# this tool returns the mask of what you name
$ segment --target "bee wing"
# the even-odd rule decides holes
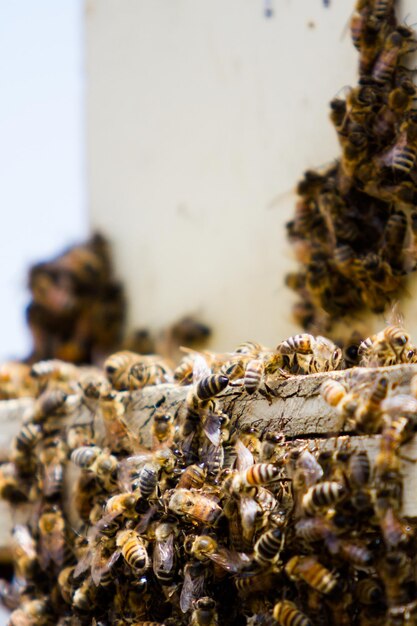
[[[43,493],[45,497],[50,497],[57,494],[62,487],[63,477],[63,465],[58,462],[56,463],[51,463],[46,466],[44,465],[43,489]]]
[[[166,540],[162,541],[157,541],[154,548],[153,555],[153,568],[155,573],[162,570],[165,572],[170,572],[172,568],[173,564],[174,554],[174,535],[170,534]]]
[[[40,536],[40,547],[39,560],[41,567],[45,570],[49,565],[52,562],[61,567],[64,559],[64,551],[65,539],[61,531],[58,529],[47,536]]]
[[[139,534],[143,534],[147,529],[153,516],[157,510],[157,506],[153,505],[149,507],[149,508],[140,518],[139,523],[135,526],[134,530]]]
[[[255,523],[256,517],[260,509],[258,504],[253,498],[244,496],[240,498],[240,505],[239,507],[242,524],[243,534],[246,539],[252,538],[255,530]]]
[[[237,469],[242,472],[250,467],[254,464],[254,459],[253,455],[248,448],[244,445],[240,439],[237,439],[235,446],[236,451],[237,455]]]
[[[96,549],[91,564],[91,577],[95,585],[98,586],[103,575],[111,569],[119,557],[121,553],[121,549],[116,549],[109,558],[102,558],[102,550]]]
[[[93,552],[92,549],[88,549],[86,552],[78,562],[74,570],[73,575],[74,578],[77,578],[87,570],[91,565],[93,556]]]
[[[184,573],[184,580],[180,596],[180,607],[182,612],[185,613],[190,610],[194,601],[200,597],[204,596],[204,589],[205,577],[204,573],[193,577],[189,566],[186,566]]]
[[[221,439],[220,416],[212,411],[209,411],[206,416],[203,425],[203,430],[205,434],[210,441],[214,446],[219,446]]]
[[[393,325],[401,327],[399,328],[404,328],[404,314],[400,310],[400,306],[397,300],[392,306],[389,316],[386,322],[389,325]]]
[[[126,491],[132,491],[131,481],[133,472],[138,472],[147,461],[152,457],[151,453],[146,453],[129,457],[119,462],[118,479],[119,485]]]
[[[302,473],[305,480],[306,485],[309,487],[318,482],[323,475],[323,470],[321,466],[311,452],[306,448],[301,454],[297,462],[297,469]]]
[[[219,548],[217,552],[207,555],[210,559],[228,572],[232,573],[236,573],[241,571],[250,561],[249,557],[247,557],[244,553],[240,553],[229,550],[225,548]]]
[[[211,369],[208,364],[206,358],[201,354],[196,353],[194,360],[193,373],[193,382],[195,383],[207,376],[211,375]]]

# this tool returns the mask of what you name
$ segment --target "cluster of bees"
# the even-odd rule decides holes
[[[342,151],[341,157],[323,173],[308,171],[298,186],[299,199],[294,219],[287,224],[288,234],[302,269],[287,276],[287,285],[301,295],[301,301],[294,306],[294,318],[306,329],[329,330],[335,321],[362,309],[380,313],[404,291],[405,277],[416,269],[417,257],[417,88],[412,79],[412,71],[405,66],[409,54],[417,49],[416,33],[408,26],[397,22],[394,11],[394,0],[358,0],[350,22],[352,40],[359,53],[359,81],[357,86],[348,90],[345,98],[337,97],[331,102],[331,120],[336,130]]]
[[[29,358],[32,363],[45,359],[56,358],[76,363],[90,363],[95,362],[115,349],[121,344],[125,315],[125,300],[121,284],[114,279],[108,243],[101,235],[95,235],[86,243],[71,247],[52,260],[34,265],[29,272],[29,287],[31,294],[31,300],[26,311],[26,317],[33,340],[33,351]]]
[[[83,368],[54,359],[33,364],[30,375],[36,388],[35,399],[12,446],[9,462],[0,466],[0,496],[11,503],[16,521],[11,542],[15,568],[13,581],[0,585],[2,600],[11,609],[10,626],[104,626],[111,625],[152,626],[317,626],[323,624],[417,624],[416,540],[413,527],[401,515],[402,497],[401,446],[412,438],[417,427],[417,379],[413,378],[409,395],[396,393],[385,374],[376,376],[372,368],[353,368],[345,378],[325,377],[321,396],[356,432],[380,434],[380,449],[373,466],[366,451],[356,448],[353,437],[338,437],[331,445],[286,437],[279,429],[244,427],[224,399],[229,392],[249,402],[260,392],[272,402],[270,380],[314,372],[330,372],[344,364],[341,350],[324,338],[301,333],[280,343],[274,351],[248,341],[226,355],[188,351],[174,370],[160,357],[123,351],[110,355],[103,369]],[[412,362],[414,350],[403,327],[391,326],[360,344],[362,365]],[[143,447],[136,404],[152,386],[163,395],[176,388],[181,398],[167,413],[159,401],[149,408],[150,449]]]

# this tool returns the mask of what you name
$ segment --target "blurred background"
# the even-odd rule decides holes
[[[0,2],[0,75],[4,90],[0,105],[0,157],[3,240],[0,279],[3,299],[0,311],[0,358],[23,357],[31,347],[24,314],[28,301],[27,266],[58,254],[64,247],[84,239],[95,229],[107,236],[112,246],[116,275],[126,286],[129,328],[146,327],[159,330],[184,315],[194,315],[212,328],[212,348],[229,351],[241,340],[254,339],[271,346],[298,329],[291,321],[292,294],[282,281],[295,262],[283,227],[293,214],[295,197],[292,191],[304,170],[328,164],[339,154],[337,139],[328,118],[328,102],[355,80],[357,57],[346,27],[353,8],[352,0],[210,0],[73,0]],[[411,10],[412,1],[400,3],[400,14],[405,17]]]

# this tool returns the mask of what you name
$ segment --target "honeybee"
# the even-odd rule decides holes
[[[293,556],[286,564],[284,570],[291,580],[303,580],[308,585],[317,591],[325,595],[329,595],[336,589],[338,582],[334,575],[326,568],[313,556]]]
[[[0,399],[4,400],[19,397],[34,396],[36,392],[36,385],[29,375],[30,367],[25,364],[13,361],[0,364]]]
[[[117,546],[121,548],[121,552],[126,562],[134,571],[136,575],[138,575],[146,571],[149,566],[149,559],[145,542],[134,530],[121,530],[117,535],[116,542]]]
[[[141,360],[133,364],[130,368],[128,374],[130,389],[141,389],[146,386],[155,385],[173,382],[173,372],[167,363],[155,355],[148,355],[141,358]]]
[[[206,575],[206,566],[199,561],[195,562],[186,563],[184,570],[184,579],[181,591],[179,604],[182,612],[187,613],[190,609],[195,601],[202,597],[205,593]]]
[[[70,605],[72,601],[72,596],[74,592],[75,587],[74,572],[75,566],[69,566],[63,569],[62,569],[58,576],[58,584],[61,595],[63,599],[66,603]]]
[[[337,482],[326,481],[310,487],[302,498],[302,509],[309,515],[313,515],[317,509],[334,505],[346,496],[346,490],[344,486]]]
[[[125,413],[125,406],[123,402],[123,396],[119,393],[111,391],[101,393],[99,403],[100,413],[103,421],[105,432],[105,444],[113,451],[118,452],[130,449],[127,431],[123,418]]]
[[[31,366],[30,376],[38,382],[41,388],[44,388],[50,381],[59,382],[69,382],[76,381],[79,375],[77,367],[70,363],[57,359],[53,359],[49,360],[40,361]]]
[[[25,598],[21,604],[21,608],[14,610],[10,615],[8,624],[11,626],[50,626],[53,622],[54,617],[51,613],[51,609],[48,602],[47,597],[30,599]]]
[[[174,419],[172,415],[164,413],[157,413],[153,416],[152,429],[153,446],[154,450],[158,445],[164,444],[169,445],[173,442],[175,432]]]
[[[45,510],[40,516],[38,521],[39,539],[39,562],[44,571],[53,564],[60,569],[64,562],[66,542],[65,527],[65,520],[62,512],[58,507],[54,506]]]
[[[404,548],[410,541],[413,536],[413,534],[411,526],[399,519],[395,511],[389,506],[379,519],[382,534],[385,543],[388,549],[393,549]]]
[[[252,359],[247,363],[244,374],[243,381],[243,385],[246,392],[250,395],[256,392],[259,388],[261,384],[263,378],[264,372],[264,362],[260,359]]]
[[[312,626],[310,619],[296,607],[294,603],[287,600],[283,600],[275,604],[273,611],[273,617],[280,626]]]
[[[372,73],[372,77],[377,83],[382,84],[386,83],[391,80],[393,73],[400,58],[404,55],[411,51],[414,42],[412,30],[402,26],[398,26],[386,39],[384,46],[377,58]]]
[[[369,605],[377,604],[383,601],[384,595],[383,589],[380,583],[377,579],[373,578],[363,578],[356,583],[355,592],[358,599],[362,604]]]
[[[28,527],[24,525],[15,525],[12,531],[12,547],[15,571],[16,576],[22,579],[29,580],[32,578],[35,572],[35,567],[37,562],[36,543],[31,534]]]
[[[216,608],[216,602],[212,599],[208,597],[203,597],[198,599],[195,603],[193,611],[191,617],[190,626],[218,626],[218,618]]]
[[[254,560],[262,566],[267,566],[275,563],[279,561],[280,555],[284,545],[285,536],[282,528],[276,527],[267,531],[261,535],[255,544],[254,549]]]
[[[207,474],[206,468],[202,465],[193,464],[185,468],[182,472],[177,485],[178,488],[191,489],[201,489],[205,482]]]
[[[174,491],[169,500],[168,506],[176,515],[189,517],[191,521],[208,525],[215,525],[222,513],[222,509],[215,501],[200,493],[189,489],[185,489],[181,488]]]
[[[175,549],[174,542],[175,538],[178,533],[178,525],[175,519],[168,518],[164,521],[162,521],[155,527],[155,542],[153,551],[152,562],[153,568],[155,575],[162,585],[172,585],[175,575]]]
[[[238,592],[243,596],[253,595],[261,592],[263,593],[275,588],[280,580],[280,571],[268,570],[266,571],[262,570],[257,572],[248,572],[242,573],[235,577],[233,582]]]
[[[11,463],[4,464],[0,465],[0,498],[9,502],[15,506],[24,503],[28,501],[28,494],[26,489],[21,480],[18,480],[16,473],[16,465]]]
[[[244,565],[248,563],[249,559],[245,560],[243,556],[224,547],[219,545],[214,537],[207,535],[200,535],[202,536],[191,537],[190,545],[186,549],[196,559],[204,563],[210,560],[227,572],[236,573],[240,571]]]
[[[55,437],[44,441],[43,447],[39,454],[39,459],[41,463],[41,475],[40,482],[44,497],[50,499],[57,497],[61,494],[63,487],[63,469],[67,456],[67,450],[65,444],[59,438]]]
[[[132,365],[140,361],[143,357],[139,354],[125,350],[123,351],[117,352],[108,357],[104,363],[104,370],[108,380],[116,390],[121,391],[128,390],[130,387],[129,372]]]

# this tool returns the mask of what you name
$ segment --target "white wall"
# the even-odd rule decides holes
[[[29,353],[30,342],[24,319],[24,309],[28,300],[26,285],[28,265],[57,253],[64,246],[84,237],[87,231],[87,217],[84,188],[83,95],[83,23],[82,0],[12,0],[0,0],[0,83],[2,87],[0,102],[0,204],[1,210],[0,281],[1,304],[0,309],[0,361],[13,356],[23,357]]]
[[[339,154],[335,133],[328,120],[328,102],[355,79],[357,58],[346,27],[354,0],[333,0],[327,9],[321,0],[273,0],[274,17],[265,19],[261,0],[86,0],[88,186],[93,225],[103,228],[115,242],[117,266],[129,285],[131,324],[147,324],[160,327],[184,313],[195,312],[215,327],[214,347],[225,351],[241,340],[253,338],[271,345],[297,329],[291,323],[292,294],[283,285],[283,276],[293,266],[292,253],[286,241],[284,225],[294,212],[294,197],[285,193],[293,187],[303,171],[329,162]]]

